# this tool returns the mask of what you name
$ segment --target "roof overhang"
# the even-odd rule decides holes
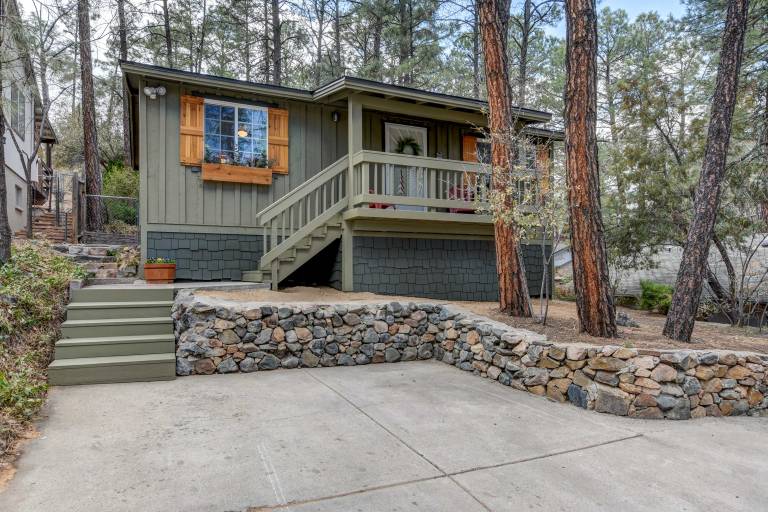
[[[139,86],[136,79],[140,78],[161,80],[252,94],[275,96],[288,99],[318,102],[332,102],[352,94],[361,94],[438,108],[484,114],[489,106],[485,101],[378,82],[355,77],[344,76],[322,85],[313,91],[268,84],[262,84],[229,78],[190,72],[134,62],[122,61],[120,65],[129,84],[136,90]],[[547,112],[518,107],[514,107],[514,115],[525,123],[549,122],[553,116]]]

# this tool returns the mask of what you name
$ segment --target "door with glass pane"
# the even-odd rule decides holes
[[[416,197],[427,197],[426,169],[417,165],[412,166],[392,165],[386,166],[385,193],[389,195]],[[404,155],[427,156],[427,128],[393,123],[385,123],[385,151]],[[426,207],[402,205],[395,205],[396,209],[407,210],[424,211]]]

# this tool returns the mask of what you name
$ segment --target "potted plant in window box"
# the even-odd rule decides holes
[[[169,283],[173,283],[175,279],[176,267],[175,260],[162,258],[150,258],[152,259],[147,259],[144,265],[144,276],[146,281],[152,284]]]

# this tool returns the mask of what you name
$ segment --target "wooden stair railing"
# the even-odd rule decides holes
[[[257,214],[257,222],[263,226],[263,254],[259,266],[260,270],[249,274],[249,280],[261,281],[267,272],[271,277],[272,287],[276,289],[280,280],[288,274],[279,270],[281,265],[289,267],[291,272],[329,243],[340,236],[340,224],[339,216],[348,206],[347,186],[348,172],[348,157],[344,156],[301,185],[273,203]],[[304,257],[299,259],[299,251]]]

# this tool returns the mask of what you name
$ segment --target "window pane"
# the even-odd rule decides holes
[[[265,126],[255,126],[253,129],[252,133],[252,137],[257,138],[264,139],[267,137],[266,128]]]
[[[217,105],[205,103],[205,118],[218,119],[220,118],[221,106]]]
[[[227,106],[222,106],[221,109],[221,119],[224,121],[234,121],[235,117],[235,107]]]
[[[234,136],[235,134],[235,127],[234,122],[223,121],[222,120],[220,129],[222,135],[229,135]]]
[[[253,113],[255,112],[251,109],[245,108],[238,108],[238,121],[249,125],[252,123]]]
[[[205,138],[205,145],[206,149],[217,151],[220,149],[220,137],[215,134],[206,133]]]
[[[234,141],[234,137],[225,136],[221,136],[221,147],[222,151],[234,151],[235,144]]]
[[[253,151],[257,156],[262,155],[266,155],[266,141],[262,139],[253,139]]]
[[[267,121],[267,113],[263,108],[258,110],[254,110],[253,115],[253,124],[257,126],[261,126],[266,127]]]
[[[220,134],[221,125],[220,121],[216,118],[217,119],[206,119],[205,124],[205,134]]]
[[[247,138],[238,138],[238,151],[242,153],[247,152],[251,152],[251,139]]]

